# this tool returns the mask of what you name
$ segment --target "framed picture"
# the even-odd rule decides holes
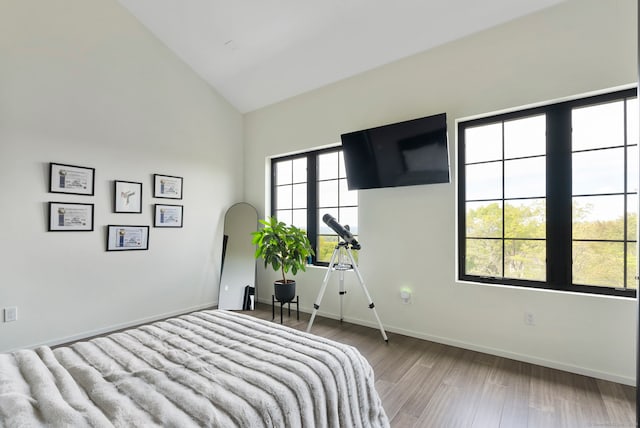
[[[69,165],[54,163],[50,163],[50,193],[61,193],[85,195],[93,196],[95,183],[95,169],[93,168]]]
[[[183,178],[181,177],[154,174],[154,197],[157,198],[182,199],[183,183]]]
[[[110,225],[108,225],[107,242],[107,251],[147,250],[148,250],[149,226]]]
[[[183,205],[175,205],[155,204],[154,227],[182,228],[183,224]]]
[[[135,182],[121,181],[116,180],[114,183],[114,212],[119,213],[142,213],[142,183]]]
[[[94,213],[94,204],[75,203],[49,202],[49,212],[48,231],[93,231]]]

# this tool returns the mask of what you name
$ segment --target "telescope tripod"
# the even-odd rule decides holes
[[[344,272],[347,270],[353,270],[356,274],[360,285],[369,303],[368,307],[372,310],[379,326],[380,331],[384,340],[388,343],[388,339],[385,331],[370,295],[366,287],[362,276],[356,264],[352,253],[348,243],[342,241],[337,244],[331,257],[327,271],[324,277],[322,285],[316,300],[314,304],[314,308],[306,332],[310,331],[324,294],[332,271],[337,270],[339,274],[340,318],[341,323],[343,320],[343,296],[346,294],[344,282]],[[350,264],[342,263],[340,256],[345,254],[348,256]]]

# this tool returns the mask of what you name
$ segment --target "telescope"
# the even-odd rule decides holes
[[[343,304],[342,299],[346,293],[344,281],[344,274],[345,270],[354,270],[364,293],[369,303],[368,308],[372,310],[377,321],[381,333],[384,340],[388,343],[388,338],[375,308],[375,306],[367,289],[351,250],[357,250],[362,249],[360,245],[350,232],[348,225],[342,226],[329,214],[325,214],[322,219],[329,227],[335,231],[344,242],[340,242],[335,247],[325,274],[321,288],[317,298],[313,306],[314,308],[309,321],[306,332],[309,332],[311,328],[327,286],[330,276],[333,271],[338,271],[340,275],[339,279],[340,315],[340,321],[342,321]],[[336,264],[337,260],[346,255],[351,265],[344,264],[340,261]]]
[[[322,219],[325,224],[326,224],[333,230],[349,245],[351,245],[354,250],[360,250],[361,246],[348,229],[348,225],[344,226],[340,225],[334,217],[329,214],[325,214]]]

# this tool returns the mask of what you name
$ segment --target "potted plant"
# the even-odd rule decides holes
[[[265,268],[270,265],[274,270],[281,272],[282,278],[274,282],[274,295],[279,302],[288,302],[294,299],[296,293],[295,289],[296,285],[295,280],[285,278],[289,270],[294,275],[300,270],[305,271],[308,257],[315,254],[305,232],[297,227],[280,222],[275,217],[271,217],[266,220],[258,220],[264,228],[252,233],[252,243],[258,246],[254,257],[264,259]]]

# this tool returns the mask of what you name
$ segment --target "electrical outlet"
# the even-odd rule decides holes
[[[9,307],[4,309],[4,321],[7,322],[12,322],[17,320],[17,307]]]
[[[524,323],[527,325],[531,326],[535,326],[535,317],[533,313],[531,312],[525,312],[524,315]]]

